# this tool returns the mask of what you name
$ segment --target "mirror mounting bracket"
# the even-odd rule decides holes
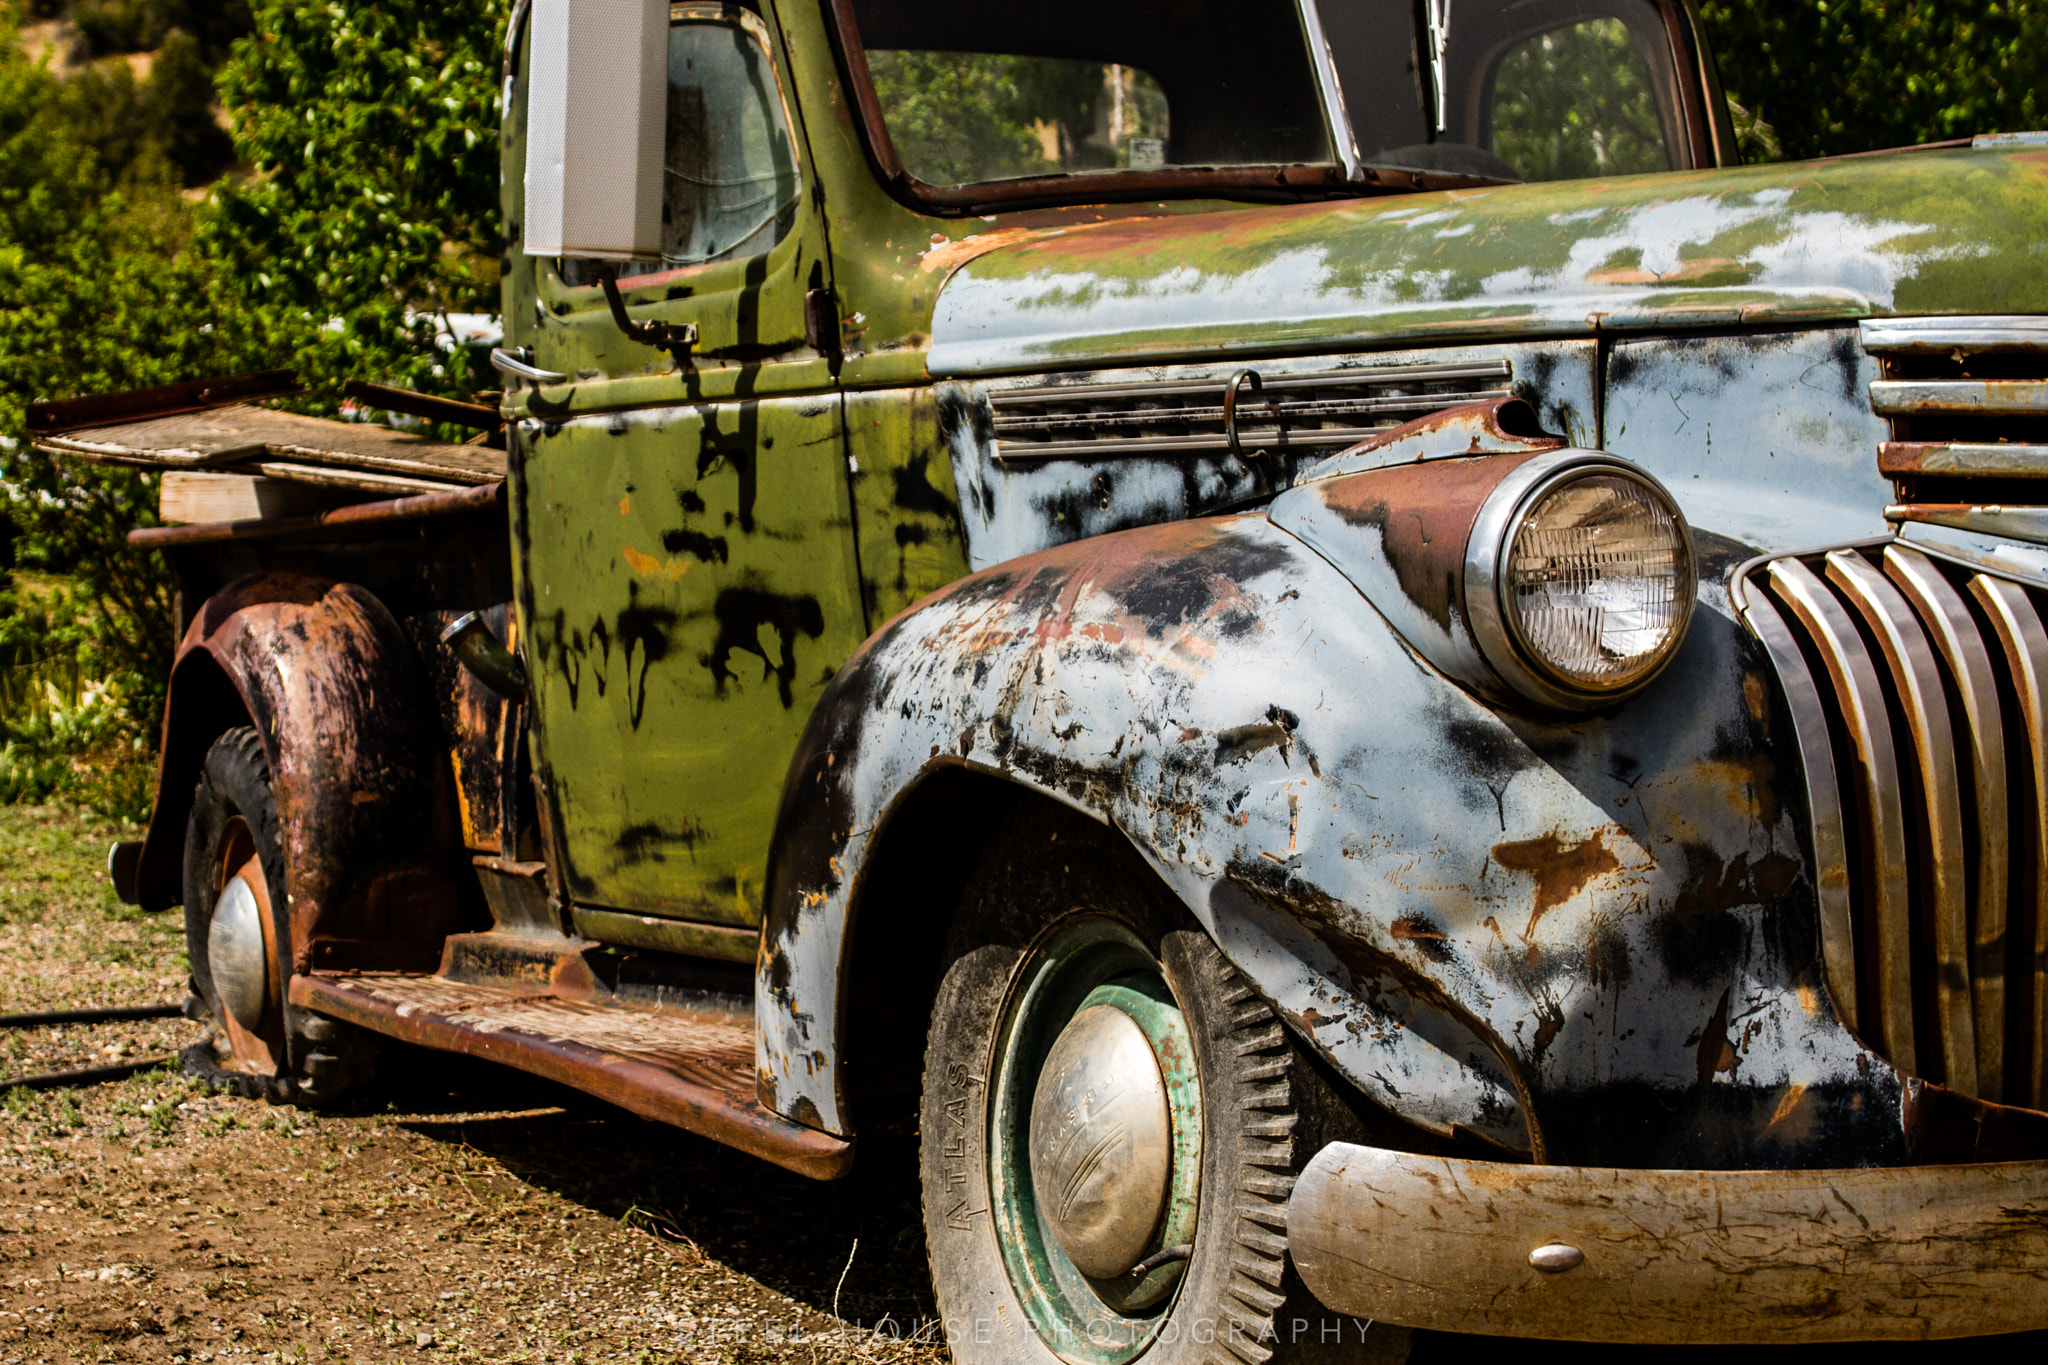
[[[689,367],[698,338],[697,323],[674,324],[661,322],[636,323],[628,316],[617,282],[617,267],[608,262],[598,264],[599,278],[615,325],[629,340],[670,353],[679,368]]]

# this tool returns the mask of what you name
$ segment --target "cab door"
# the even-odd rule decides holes
[[[771,16],[742,5],[691,3],[670,6],[663,259],[620,274],[619,289],[630,321],[697,325],[695,349],[675,355],[629,341],[614,321],[593,262],[532,259],[530,281],[507,291],[509,311],[528,289],[532,364],[567,377],[525,394],[510,478],[520,614],[534,697],[533,745],[554,863],[583,933],[609,941],[752,959],[751,939],[716,927],[758,924],[763,872],[782,781],[803,725],[827,681],[866,634],[856,570],[839,398],[828,361],[806,341],[805,296],[830,289],[825,234]]]

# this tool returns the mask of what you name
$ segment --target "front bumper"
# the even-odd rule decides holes
[[[1955,1337],[2048,1327],[2048,1161],[1871,1169],[1706,1171],[1534,1166],[1426,1157],[1340,1143],[1323,1148],[1300,1177],[1288,1206],[1289,1249],[1303,1282],[1327,1307],[1386,1323],[1449,1331],[1565,1340],[1646,1343],[1782,1343]],[[1544,1272],[1531,1263],[1538,1247],[1545,1262],[1576,1265]]]

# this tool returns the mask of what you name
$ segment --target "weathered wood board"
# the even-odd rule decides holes
[[[2048,1162],[1839,1170],[1674,1171],[1519,1165],[1425,1157],[1337,1142],[1313,1158],[1292,1193],[1288,1218],[1290,1255],[1309,1290],[1337,1310],[1399,1325],[1456,1332],[1604,1342],[1785,1344],[1839,1340],[1932,1339],[2048,1327]]]
[[[488,447],[444,442],[372,425],[334,421],[244,404],[234,404],[205,410],[36,437],[39,448],[96,461],[156,469],[229,470],[245,464],[262,463],[268,476],[336,483],[335,470],[385,476],[383,480],[359,482],[365,487],[437,487],[488,484],[505,478],[505,452]]]
[[[245,474],[167,469],[162,476],[159,499],[159,518],[168,525],[254,520],[308,515],[355,502],[387,495],[379,491],[362,488],[331,488],[307,482]]]

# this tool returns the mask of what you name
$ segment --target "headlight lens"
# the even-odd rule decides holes
[[[1683,520],[1660,488],[1622,472],[1605,470],[1560,482],[1531,501],[1514,527],[1500,578],[1501,605],[1513,635],[1529,661],[1557,682],[1577,692],[1607,693],[1631,687],[1661,668],[1684,635],[1695,593],[1695,569]]]

